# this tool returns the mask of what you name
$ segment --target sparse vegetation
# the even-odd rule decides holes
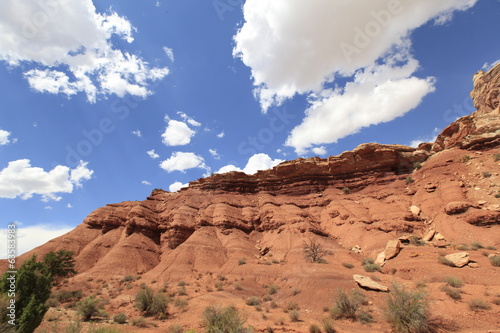
[[[363,261],[363,267],[366,272],[377,272],[381,271],[381,267],[377,264],[375,264],[373,259],[369,258],[365,258]]]
[[[500,190],[494,195],[495,197],[496,198],[500,198]]]
[[[173,325],[168,328],[167,333],[183,333],[184,331],[183,327],[180,325]]]
[[[166,318],[168,314],[167,310],[169,301],[165,295],[161,293],[155,293],[150,287],[144,286],[139,291],[136,295],[135,300],[135,305],[137,309],[143,312],[145,316],[154,316],[160,319]]]
[[[362,292],[358,290],[354,290],[349,293],[342,289],[337,289],[336,295],[334,299],[334,306],[331,311],[332,316],[336,319],[349,319],[353,321],[358,321],[367,322],[371,321],[371,315],[362,309],[362,304],[364,304],[366,300],[365,296]]]
[[[482,249],[485,247],[479,242],[472,242],[471,245],[471,250],[477,251],[476,250]]]
[[[318,263],[326,263],[326,260],[324,258],[328,253],[328,251],[324,250],[324,249],[320,243],[312,239],[308,239],[308,241],[303,243],[303,250],[305,259],[307,262]]]
[[[443,255],[441,255],[438,257],[438,261],[442,264],[447,266],[454,267],[454,264]]]
[[[447,285],[446,285],[441,288],[441,290],[444,292],[451,298],[455,300],[461,300],[462,296],[461,297],[462,292],[461,290],[457,288],[453,288]]]
[[[312,333],[321,333],[321,328],[318,326],[314,324],[312,324],[309,328],[309,332]]]
[[[301,290],[297,288],[293,288],[292,291],[292,296],[294,296],[298,295],[301,291]]]
[[[346,187],[344,187],[343,189],[342,187],[342,192],[347,195],[348,194],[352,193],[351,192],[350,188]]]
[[[207,333],[220,333],[224,332],[231,333],[249,333],[253,331],[249,328],[244,326],[245,320],[241,319],[239,315],[237,310],[233,307],[220,308],[215,306],[211,306],[206,308],[203,314],[204,320],[204,324]]]
[[[500,161],[500,153],[495,153],[493,157],[495,162],[496,162]]]
[[[245,265],[246,264],[246,260],[244,259],[239,259],[238,264],[239,265]]]
[[[421,162],[414,162],[413,165],[414,169],[417,170],[421,169],[422,167],[422,166]]]
[[[114,323],[123,324],[127,322],[127,317],[125,313],[117,313],[113,318]]]
[[[406,183],[406,185],[408,185],[414,182],[414,179],[412,177],[408,176],[405,181]]]
[[[470,161],[471,157],[468,155],[464,155],[461,159],[460,161],[463,163],[465,163],[469,161]]]
[[[459,277],[455,276],[447,276],[442,280],[450,286],[455,288],[459,288],[463,286],[463,282]]]
[[[279,289],[279,287],[275,285],[271,285],[268,290],[269,295],[273,295],[277,293]]]
[[[346,268],[350,269],[354,268],[354,265],[351,263],[350,263],[345,262],[341,264]]]
[[[149,326],[149,324],[145,318],[143,317],[138,317],[136,318],[132,318],[130,322],[132,326],[140,327],[141,328],[145,328]]]
[[[500,267],[500,257],[499,255],[495,255],[488,258],[490,259],[490,263],[495,267]]]
[[[291,310],[290,312],[289,310],[289,315],[292,322],[299,322],[300,320],[300,312],[296,310]]]
[[[487,171],[483,171],[485,172],[482,172],[483,177],[488,178],[492,176],[493,175],[489,172]]]
[[[88,321],[95,316],[105,316],[104,310],[104,305],[102,299],[94,297],[96,295],[90,295],[84,299],[80,301],[76,304],[77,312],[81,316],[84,321]]]
[[[413,235],[409,237],[410,244],[417,246],[421,246],[425,245],[425,241],[424,241],[419,237],[415,235]]]
[[[260,300],[257,296],[253,296],[246,299],[246,304],[250,306],[256,306],[260,305]]]
[[[469,246],[467,244],[463,243],[460,244],[455,247],[455,248],[460,251],[465,251],[469,250]]]
[[[426,294],[421,291],[407,291],[404,287],[394,284],[387,300],[386,307],[384,310],[386,318],[393,327],[394,331],[398,333],[422,333],[429,332],[430,327],[429,326],[430,316],[428,308],[428,302],[426,296]]]
[[[322,321],[322,323],[323,329],[325,333],[336,333],[333,322],[329,319],[328,318],[324,318]]]
[[[487,310],[491,309],[491,306],[485,301],[481,299],[472,299],[469,303],[469,308],[474,311]]]

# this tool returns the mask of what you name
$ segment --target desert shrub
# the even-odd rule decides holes
[[[413,165],[414,169],[418,170],[422,168],[422,166],[421,162],[414,162]]]
[[[145,286],[140,289],[135,298],[135,304],[136,308],[143,312],[147,316],[155,316],[159,318],[165,318],[167,315],[168,303],[169,301],[165,295],[160,293],[156,293],[149,287]]]
[[[181,282],[178,282],[178,286],[181,287],[187,286],[188,285],[187,282],[183,281],[179,281]]]
[[[149,326],[149,324],[145,318],[143,317],[139,317],[137,318],[132,318],[130,321],[131,325],[134,326],[142,328],[145,328]]]
[[[64,290],[62,290],[57,293],[56,293],[51,296],[61,303],[65,303],[67,302],[80,300],[82,296],[82,291],[80,290],[70,291]]]
[[[443,281],[452,287],[459,288],[463,286],[463,282],[459,277],[455,276],[447,276],[443,278]]]
[[[496,305],[500,305],[500,297],[495,298],[492,302],[492,303]]]
[[[258,297],[257,296],[253,296],[246,299],[246,304],[250,306],[255,306],[260,305],[260,301]]]
[[[277,293],[279,289],[279,287],[275,285],[272,285],[270,286],[268,291],[269,295],[273,295]]]
[[[127,317],[125,313],[117,313],[113,318],[113,320],[115,323],[122,324],[126,323],[127,319]]]
[[[485,247],[487,248],[485,249],[490,250],[491,250],[494,251],[498,249],[494,246],[490,245]]]
[[[345,262],[341,264],[346,268],[350,269],[354,268],[354,265],[352,263],[348,263]]]
[[[367,272],[380,272],[382,268],[381,267],[380,265],[373,263],[367,263],[363,265],[364,270]]]
[[[406,185],[408,185],[414,182],[414,179],[412,177],[408,176],[405,181],[406,183]]]
[[[321,333],[321,328],[318,326],[314,324],[312,324],[309,328],[309,332],[312,333]]]
[[[305,259],[307,262],[318,263],[326,263],[326,260],[324,258],[328,253],[328,251],[324,250],[321,244],[318,242],[312,239],[308,239],[308,242],[304,242],[303,245],[303,251]]]
[[[184,330],[182,326],[178,325],[173,325],[168,328],[167,333],[184,333]]]
[[[79,333],[82,331],[81,322],[78,318],[69,323],[69,325],[65,327],[65,333]]]
[[[287,311],[298,310],[301,308],[299,306],[298,303],[294,302],[291,302],[287,305],[286,309]]]
[[[187,291],[185,287],[183,286],[179,288],[178,289],[177,291],[178,295],[182,296],[186,296],[187,295]]]
[[[174,304],[179,310],[183,311],[187,308],[188,302],[189,301],[185,298],[177,298],[176,300],[175,298]]]
[[[122,282],[132,282],[136,280],[136,277],[129,275],[125,276],[124,277],[121,281]]]
[[[298,295],[301,291],[301,290],[297,288],[293,288],[292,291],[292,296],[294,296]]]
[[[86,321],[90,320],[93,316],[104,316],[104,306],[103,302],[100,298],[96,298],[95,295],[91,295],[76,303],[77,313],[81,315],[83,320]]]
[[[455,248],[460,251],[465,251],[469,250],[469,246],[467,244],[463,243],[460,244],[455,247]]]
[[[461,158],[461,162],[464,163],[468,162],[471,158],[469,155],[465,155]]]
[[[471,248],[472,250],[476,250],[484,248],[484,246],[479,242],[472,242],[471,244]]]
[[[496,198],[500,198],[500,190],[494,195],[495,197]]]
[[[425,245],[425,241],[424,241],[417,236],[415,235],[411,235],[409,239],[410,244],[417,246],[421,246]]]
[[[324,318],[322,321],[323,331],[324,329],[325,333],[336,333],[333,322],[329,319],[328,318]]]
[[[203,314],[204,320],[204,324],[207,333],[242,333],[253,332],[249,327],[244,327],[245,321],[239,315],[237,310],[233,307],[220,308],[215,306],[210,306],[206,308]]]
[[[500,256],[496,255],[494,256],[492,256],[488,259],[490,259],[490,263],[495,267],[500,267]]]
[[[246,260],[244,259],[239,259],[238,262],[239,265],[242,265],[246,264]]]
[[[495,153],[493,157],[495,162],[500,161],[500,153]]]
[[[342,187],[342,192],[345,194],[350,194],[351,192],[350,188],[346,187],[344,187],[343,189]]]
[[[446,285],[441,288],[441,290],[444,292],[451,298],[455,300],[459,300],[462,298],[461,293],[462,293],[460,289],[451,287],[447,285]]]
[[[224,289],[224,283],[220,281],[216,281],[214,285],[217,291],[223,291]]]
[[[488,178],[492,176],[492,174],[490,172],[486,171],[485,171],[482,173],[483,177]]]
[[[387,299],[386,306],[384,310],[386,318],[391,325],[392,325],[395,332],[408,333],[420,333],[429,332],[429,318],[428,301],[425,293],[418,291],[407,291],[404,287],[394,284],[392,289]]]
[[[95,328],[91,326],[88,330],[87,332],[90,333],[118,333],[122,332],[118,329],[113,327],[97,327]]]
[[[337,289],[336,295],[334,299],[334,306],[331,311],[332,316],[336,319],[349,319],[353,321],[361,321],[362,317],[363,319],[371,316],[363,310],[361,306],[365,301],[366,299],[365,295],[359,290],[354,290],[349,293],[342,289]]]
[[[491,309],[491,306],[485,301],[481,299],[471,299],[469,303],[469,308],[472,310],[476,311],[483,310],[487,310]]]
[[[300,320],[300,312],[296,310],[291,310],[290,312],[289,310],[289,315],[292,322],[299,322]]]

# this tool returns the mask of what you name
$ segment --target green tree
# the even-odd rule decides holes
[[[43,262],[46,266],[47,272],[55,278],[60,277],[65,277],[70,276],[76,274],[76,271],[74,269],[75,265],[75,261],[73,257],[73,251],[60,250],[56,252],[50,252],[45,255]]]

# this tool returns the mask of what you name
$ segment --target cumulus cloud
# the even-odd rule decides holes
[[[98,96],[116,95],[122,97],[127,94],[143,97],[150,95],[149,84],[166,76],[169,72],[167,67],[152,67],[140,57],[113,47],[111,40],[115,36],[131,43],[134,39],[132,35],[136,30],[128,20],[114,12],[98,13],[91,0],[66,0],[62,1],[52,0],[43,1],[35,0],[27,0],[20,3],[14,0],[5,0],[0,3],[0,33],[3,37],[0,41],[0,59],[12,66],[28,66],[32,69],[24,71],[24,75],[32,89],[41,92],[71,96],[81,92],[85,93],[89,102],[95,102]]]
[[[132,134],[138,137],[139,138],[143,137],[142,136],[142,132],[139,130],[134,130],[133,132],[132,130]]]
[[[222,132],[218,134],[217,133],[217,138],[223,138],[225,135],[224,131]]]
[[[162,136],[162,141],[165,145],[170,146],[179,146],[186,145],[190,143],[192,138],[196,132],[189,127],[186,123],[180,121],[174,120],[169,120],[166,128]]]
[[[176,181],[178,182],[175,182],[169,186],[169,191],[172,192],[177,192],[182,188],[188,187],[189,185],[189,183],[185,183],[184,185],[183,183]]]
[[[18,255],[25,253],[47,242],[52,239],[60,236],[72,230],[73,228],[68,226],[52,225],[45,225],[45,224],[23,227],[19,224],[16,235],[17,237],[17,245]],[[0,249],[0,259],[4,259],[7,258],[7,248],[3,246]],[[0,229],[0,236],[3,239],[7,239],[8,229]]]
[[[324,91],[322,95],[311,101],[311,105],[306,111],[306,115],[301,124],[294,128],[287,139],[285,145],[294,147],[298,154],[305,154],[312,145],[337,142],[338,139],[357,132],[364,127],[390,121],[404,114],[419,105],[423,97],[434,90],[434,82],[433,78],[422,79],[410,76],[418,66],[418,61],[411,59],[404,66],[380,65],[371,66],[357,73],[353,82],[347,83],[344,89]]]
[[[179,111],[176,113],[186,122],[192,126],[197,127],[201,126],[201,123],[197,122],[196,120],[186,114],[186,113]]]
[[[219,169],[216,173],[220,174],[225,173],[232,171],[238,171],[243,172],[250,175],[255,173],[260,170],[265,170],[270,169],[284,161],[280,159],[272,159],[269,155],[262,153],[258,153],[250,157],[244,169],[241,169],[233,165],[227,165]]]
[[[12,133],[4,130],[2,130],[0,128],[0,146],[3,145],[5,145],[11,142],[9,138],[9,137],[11,134]]]
[[[323,146],[319,146],[321,147],[315,147],[311,149],[312,152],[317,155],[326,155],[327,153],[327,151],[325,147]]]
[[[152,185],[152,183],[148,181],[144,180],[141,182],[144,186],[145,185],[149,186]]]
[[[234,56],[240,58],[250,69],[255,88],[254,92],[264,112],[273,105],[279,105],[285,100],[299,94],[307,94],[310,104],[303,123],[298,126],[288,139],[287,144],[301,152],[315,144],[330,143],[363,127],[394,119],[415,107],[415,103],[406,103],[408,108],[404,109],[403,95],[396,95],[389,88],[394,84],[399,94],[406,86],[420,94],[416,98],[419,102],[425,94],[433,91],[432,78],[417,79],[413,76],[419,65],[410,55],[411,46],[410,35],[413,30],[432,20],[438,25],[447,22],[455,11],[462,11],[471,8],[478,0],[423,0],[419,1],[405,0],[388,1],[384,0],[347,1],[315,0],[310,1],[294,0],[279,0],[273,1],[247,0],[243,8],[245,22],[235,36]],[[384,100],[396,99],[399,106],[390,111],[382,110],[383,115],[374,117],[353,115],[336,106],[335,102],[353,101],[358,105],[363,104],[364,96],[356,94],[365,92],[380,105],[385,105]],[[305,131],[313,121],[320,125],[319,132],[334,129],[335,133],[337,123],[332,120],[341,121],[340,135],[317,134],[313,131],[308,132],[314,137],[308,141]],[[328,88],[341,81],[335,79],[352,77],[353,81],[344,87]],[[386,79],[370,77],[370,73],[382,73],[382,70],[389,70],[388,75],[383,75]],[[360,80],[363,76],[372,81],[366,82]],[[378,113],[380,109],[373,108],[372,113]],[[318,123],[320,118],[329,122]],[[395,59],[397,53],[402,59]]]
[[[150,158],[151,157],[153,159],[155,159],[160,157],[159,154],[156,153],[154,149],[151,150],[146,152]]]
[[[209,169],[205,164],[203,158],[191,152],[173,152],[170,158],[161,162],[160,165],[161,168],[168,172],[179,171],[184,172],[189,169],[196,168],[201,168],[207,170]]]
[[[75,187],[82,187],[82,181],[88,180],[92,177],[93,171],[87,168],[87,162],[80,161],[80,163],[76,168],[72,169],[66,166],[58,165],[48,172],[38,167],[32,167],[29,159],[22,159],[9,162],[7,167],[0,171],[0,198],[9,198],[11,199],[19,197],[24,200],[30,198],[35,194],[42,195],[42,201],[54,200],[58,201],[62,199],[57,193],[72,193]]]

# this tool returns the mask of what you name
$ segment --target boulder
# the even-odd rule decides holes
[[[411,206],[410,208],[410,212],[416,216],[418,216],[420,214],[421,210],[419,207],[415,206]]]
[[[359,286],[364,288],[377,291],[388,292],[389,288],[377,282],[366,276],[364,276],[357,274],[353,274],[353,279],[357,282]]]
[[[385,264],[386,260],[385,256],[385,252],[381,252],[377,257],[374,262],[376,264],[380,266],[383,266]]]
[[[454,202],[451,202],[446,205],[444,210],[446,214],[451,215],[459,214],[464,213],[471,207],[471,204],[467,202],[463,202],[458,201]]]
[[[467,252],[459,252],[455,253],[449,254],[445,256],[445,259],[449,261],[456,267],[462,267],[468,264],[470,260],[470,254]]]
[[[398,255],[401,250],[401,243],[398,238],[394,240],[390,240],[387,244],[384,252],[385,256],[385,260],[389,260],[389,259],[393,258]]]
[[[431,228],[424,236],[422,239],[423,241],[427,242],[431,241],[436,233],[436,231],[435,230]]]

